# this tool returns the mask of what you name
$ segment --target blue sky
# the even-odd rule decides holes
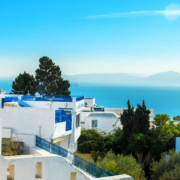
[[[1,64],[0,73],[0,77],[15,76],[24,71],[34,74],[34,71],[38,68],[39,58],[43,56],[49,56],[54,62],[60,66],[64,74],[78,74],[98,72],[114,72],[135,73],[152,74],[169,70],[180,72],[180,4],[180,0],[158,0],[154,1],[144,0],[86,0],[68,0],[64,1],[60,0],[55,1],[43,0],[34,0],[28,1],[16,0],[0,1],[0,60]]]

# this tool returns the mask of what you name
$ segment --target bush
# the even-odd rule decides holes
[[[142,169],[139,163],[137,163],[135,158],[131,155],[125,156],[119,154],[116,156],[115,154],[110,151],[105,155],[106,156],[102,159],[101,157],[98,157],[97,161],[93,163],[114,174],[118,175],[122,174],[126,174],[132,176],[134,180],[146,180],[144,171]]]
[[[82,130],[81,135],[78,141],[78,151],[82,153],[86,153],[97,152],[105,152],[103,151],[107,150],[107,153],[110,149],[108,148],[112,148],[112,141],[114,136],[98,129],[89,129],[85,130]]]
[[[151,167],[152,173],[152,180],[180,180],[180,153],[175,152],[174,150],[170,150],[168,153],[164,153],[163,153],[159,162],[153,162]],[[166,157],[167,154],[169,155],[169,158]]]

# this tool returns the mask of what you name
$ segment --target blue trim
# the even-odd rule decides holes
[[[62,110],[55,110],[55,123],[67,122],[66,123],[66,131],[68,131],[72,129],[72,114],[68,114],[67,116],[66,111]],[[67,112],[69,112],[68,110]]]
[[[46,95],[42,97],[30,96],[25,95],[23,96],[22,96],[21,100],[26,101],[51,101],[66,102],[72,102],[72,100],[71,96],[57,95]]]
[[[6,96],[5,99],[4,103],[5,102],[17,102],[18,100],[18,96]]]
[[[83,100],[84,100],[84,96],[79,96],[81,97],[76,97],[76,102]]]

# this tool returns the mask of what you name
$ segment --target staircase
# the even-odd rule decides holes
[[[93,177],[98,178],[102,177],[115,176],[115,175],[96,165],[78,156],[71,152],[70,152],[63,148],[52,143],[41,138],[37,136],[36,137],[36,146],[49,152],[53,154],[56,154],[66,159],[66,161],[82,171],[86,172],[87,173]]]

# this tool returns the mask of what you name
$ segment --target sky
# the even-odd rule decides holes
[[[71,75],[75,74],[96,73],[111,72],[151,74],[168,71],[173,71],[180,72],[180,0],[156,0],[151,1],[147,0],[74,0],[51,0],[26,0],[9,0],[0,2],[0,77],[5,77],[16,76],[20,73],[27,72],[33,75],[38,66],[40,57],[47,56],[53,60],[61,69],[63,74]]]

